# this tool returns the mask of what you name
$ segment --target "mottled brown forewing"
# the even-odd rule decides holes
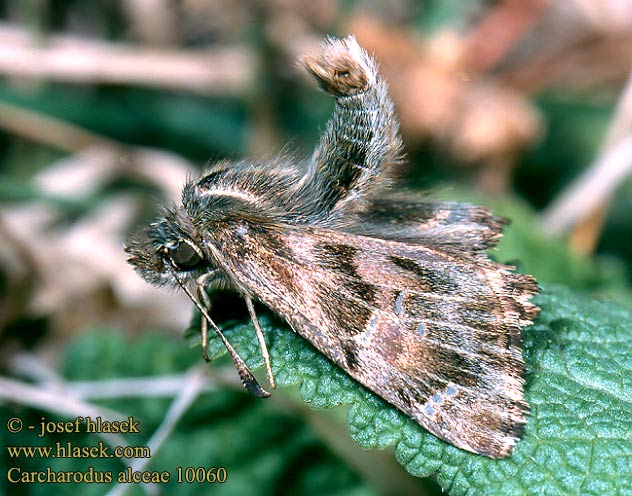
[[[538,289],[530,276],[511,273],[508,267],[493,262],[479,255],[459,254],[408,243],[377,239],[318,228],[267,230],[261,226],[243,223],[226,229],[220,236],[221,264],[255,296],[285,319],[298,332],[355,379],[397,407],[435,435],[461,448],[495,457],[504,456],[510,452],[524,425],[527,406],[523,398],[524,365],[522,360],[520,329],[535,317],[538,308],[527,301]]]

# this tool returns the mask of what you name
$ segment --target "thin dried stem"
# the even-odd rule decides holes
[[[53,413],[66,417],[89,417],[93,418],[100,417],[106,420],[124,420],[126,417],[114,411],[88,403],[74,396],[61,385],[55,386],[51,385],[39,386],[28,384],[9,378],[0,376],[0,402],[4,401],[27,406]],[[124,438],[120,435],[103,433],[99,434],[110,446],[126,445]]]
[[[4,102],[0,102],[0,128],[17,135],[70,152],[76,152],[91,147],[105,145],[112,147],[118,144],[112,140],[59,119]]]
[[[179,395],[174,399],[161,424],[156,430],[147,443],[147,445],[153,458],[165,441],[175,428],[178,422],[191,405],[203,390],[205,382],[205,376],[204,369],[196,366],[187,374],[187,379]],[[131,464],[132,471],[143,471],[152,458],[136,458]],[[131,484],[118,484],[111,489],[106,496],[120,496],[126,493]]]
[[[188,380],[188,374],[174,374],[155,377],[124,378],[98,381],[80,381],[67,383],[67,388],[79,397],[92,399],[111,399],[153,397],[173,397],[180,393]],[[205,383],[203,389],[206,392],[217,390],[217,384],[212,380],[208,379]]]
[[[542,224],[549,233],[556,234],[566,231],[578,221],[590,215],[606,203],[616,189],[632,172],[632,134],[610,149],[589,167],[587,171],[564,191],[542,215]]]
[[[621,94],[612,120],[597,159],[581,176],[556,198],[542,215],[542,223],[545,229],[555,235],[569,230],[574,226],[578,226],[574,233],[575,237],[574,250],[589,254],[594,248],[601,230],[607,206],[614,191],[632,172],[632,71]]]
[[[127,84],[197,92],[208,94],[243,94],[251,85],[254,79],[255,65],[253,55],[244,47],[224,47],[203,51],[142,48],[127,44],[83,39],[67,35],[50,36],[44,45],[24,29],[9,24],[0,24],[0,74],[13,77],[21,77],[79,83],[98,83]]]

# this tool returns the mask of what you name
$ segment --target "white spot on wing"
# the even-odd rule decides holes
[[[356,339],[361,343],[367,347],[370,343],[372,333],[377,329],[377,318],[378,320],[377,312],[374,312],[371,317],[366,326],[365,330],[361,333],[357,335]]]
[[[448,385],[445,390],[445,392],[446,396],[450,397],[455,396],[458,392],[457,388],[455,386],[449,385]]]
[[[417,327],[417,333],[421,336],[423,336],[425,333],[425,327],[423,323],[419,323]]]
[[[458,394],[458,390],[456,386],[452,385],[448,385],[442,392],[436,392],[431,396],[429,400],[424,403],[421,408],[422,413],[428,416],[432,416],[436,414],[437,410],[441,409],[440,405],[445,401],[449,400]]]
[[[367,329],[366,331],[370,333],[374,331],[376,329],[377,323],[377,315],[374,313],[373,313],[367,325]]]
[[[394,304],[394,308],[393,310],[395,314],[399,316],[403,315],[404,311],[403,308],[403,304],[405,296],[403,292],[399,292],[397,296]]]

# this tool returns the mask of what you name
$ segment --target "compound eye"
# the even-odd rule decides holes
[[[202,263],[202,259],[193,246],[187,242],[180,242],[169,249],[169,255],[179,270],[192,270]]]

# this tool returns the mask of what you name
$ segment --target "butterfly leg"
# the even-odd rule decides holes
[[[207,337],[209,323],[213,328],[225,346],[234,363],[242,383],[248,392],[253,396],[262,398],[269,397],[270,393],[261,387],[254,376],[245,363],[212,320],[208,314],[208,309],[210,309],[210,299],[206,291],[207,287],[212,285],[219,277],[219,271],[215,271],[204,275],[197,279],[197,292],[198,300],[196,300],[185,285],[178,281],[182,288],[196,305],[202,314],[202,323],[201,327],[202,335],[202,352],[203,358],[209,362]]]
[[[270,385],[270,387],[274,389],[276,387],[271,367],[270,358],[266,343],[255,312],[253,303],[250,297],[246,296],[244,297],[252,321],[255,328],[256,334],[260,347]]]
[[[214,272],[209,272],[199,277],[196,281],[197,293],[198,301],[201,301],[207,311],[210,312],[211,306],[211,301],[206,290],[214,285],[212,284],[221,277],[219,271],[212,271]],[[209,323],[203,314],[201,320],[201,332],[202,336],[201,339],[202,353],[203,359],[207,362],[211,361],[208,355],[208,327]]]

